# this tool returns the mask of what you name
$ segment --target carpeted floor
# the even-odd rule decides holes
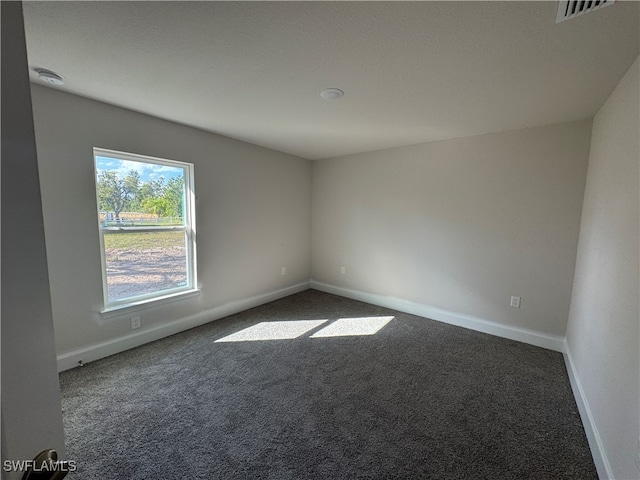
[[[78,461],[78,472],[68,478],[106,480],[141,479],[462,479],[598,479],[560,353],[543,349],[312,290],[301,293],[60,374],[68,458]],[[343,327],[341,334],[382,326],[382,319],[336,322],[337,318],[395,317],[373,335],[329,336],[332,328]],[[315,327],[295,338],[249,341],[251,335],[258,338],[296,336],[309,327]],[[323,324],[299,321],[326,320]]]

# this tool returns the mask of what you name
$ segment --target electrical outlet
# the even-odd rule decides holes
[[[516,308],[520,308],[521,302],[521,297],[517,296],[511,296],[510,306]]]
[[[346,268],[343,266],[341,266],[340,269],[340,273],[341,275],[345,275],[346,273]]]
[[[134,316],[136,317],[131,317],[131,329],[135,329],[140,328],[141,324],[141,320],[140,316]]]
[[[282,267],[281,269],[281,273],[283,276],[286,275],[287,271],[287,268],[286,267]]]

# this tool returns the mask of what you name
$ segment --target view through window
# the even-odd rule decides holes
[[[106,309],[124,306],[192,290],[196,288],[193,170],[192,164],[94,148],[98,213],[98,221],[101,243],[104,301]]]

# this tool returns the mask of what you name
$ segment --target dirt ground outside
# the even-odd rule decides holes
[[[107,248],[105,252],[107,268],[107,279],[109,300],[112,301],[120,299],[154,292],[184,286],[187,280],[186,253],[185,246],[160,247],[145,249]]]

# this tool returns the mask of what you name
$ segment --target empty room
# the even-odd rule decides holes
[[[595,0],[523,2],[170,2],[2,2],[2,478],[153,479],[640,479],[640,2]]]

